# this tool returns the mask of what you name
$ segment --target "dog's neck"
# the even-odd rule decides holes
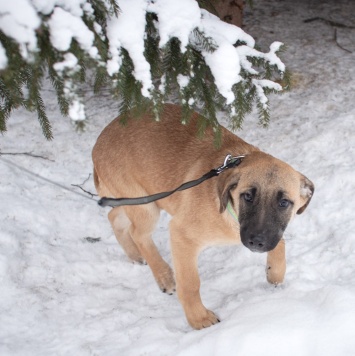
[[[237,223],[239,223],[237,214],[236,213],[232,205],[230,199],[227,204],[226,208],[229,213]]]

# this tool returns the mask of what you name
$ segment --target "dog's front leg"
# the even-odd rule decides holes
[[[266,271],[267,281],[272,284],[277,285],[283,282],[286,269],[285,248],[285,242],[282,238],[275,248],[267,253],[267,260]]]
[[[201,248],[192,240],[186,237],[184,229],[174,228],[173,220],[171,223],[171,247],[174,266],[177,292],[179,299],[184,309],[186,317],[190,325],[196,329],[200,329],[208,327],[219,322],[219,320],[213,312],[205,308],[202,302],[200,294],[200,281],[198,273],[198,256]]]

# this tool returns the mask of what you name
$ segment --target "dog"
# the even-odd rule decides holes
[[[101,132],[93,149],[94,181],[99,197],[140,197],[171,190],[186,182],[198,178],[213,168],[220,166],[227,154],[245,156],[239,166],[229,169],[193,188],[176,193],[164,199],[144,205],[113,207],[107,215],[118,241],[129,258],[135,262],[148,264],[160,289],[164,292],[171,294],[176,291],[190,325],[196,329],[208,327],[219,322],[218,317],[203,305],[200,295],[200,282],[197,265],[199,253],[207,247],[219,244],[242,244],[254,252],[267,252],[266,273],[268,282],[276,285],[283,282],[286,268],[284,232],[290,220],[297,214],[301,214],[307,207],[314,193],[314,185],[310,180],[287,164],[249,144],[225,128],[221,126],[221,143],[218,148],[214,143],[214,130],[208,127],[203,136],[198,136],[200,115],[194,112],[187,124],[181,124],[182,108],[172,104],[165,104],[158,123],[154,121],[152,113],[146,113],[138,119],[133,117],[123,126],[119,116]],[[171,215],[170,229],[171,249],[174,271],[161,257],[151,237],[162,209]]]

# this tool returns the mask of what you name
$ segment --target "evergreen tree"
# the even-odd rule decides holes
[[[142,36],[142,59],[139,63],[148,65],[148,79],[141,79],[137,73],[137,61],[132,53],[131,46],[121,42],[115,45],[116,35],[112,28],[124,18],[124,7],[130,6],[128,0],[69,0],[54,2],[52,7],[47,8],[29,0],[20,0],[24,4],[30,7],[35,15],[28,17],[28,21],[36,19],[37,23],[30,32],[28,23],[22,23],[30,39],[23,40],[7,26],[13,15],[9,9],[0,9],[0,15],[4,17],[5,12],[8,21],[0,23],[0,132],[6,131],[6,123],[13,110],[19,107],[36,112],[44,134],[47,139],[52,139],[51,126],[48,119],[41,95],[43,79],[47,73],[56,93],[61,113],[80,121],[84,119],[84,108],[78,90],[81,84],[85,83],[87,70],[95,74],[94,92],[98,95],[103,87],[109,86],[113,94],[119,98],[121,103],[119,110],[123,120],[131,109],[142,110],[152,109],[158,120],[160,110],[164,102],[175,100],[184,107],[182,121],[187,121],[192,110],[200,111],[207,119],[200,122],[201,134],[208,124],[216,128],[216,138],[218,134],[216,112],[221,109],[229,114],[231,123],[234,128],[240,127],[246,114],[251,111],[254,101],[258,105],[261,124],[267,124],[269,120],[269,110],[266,96],[271,92],[279,92],[282,88],[274,80],[283,81],[284,87],[288,86],[288,76],[277,54],[282,48],[281,44],[274,43],[267,54],[257,51],[248,36],[242,30],[240,39],[233,43],[240,61],[239,79],[234,82],[227,94],[222,85],[217,83],[216,72],[208,61],[222,46],[219,41],[199,25],[190,31],[187,44],[182,44],[182,37],[170,35],[162,46],[162,39],[165,35],[160,24],[163,20],[162,13],[153,8],[163,0],[129,0],[133,3],[147,5],[144,11],[144,36]],[[59,32],[69,20],[69,39]],[[209,19],[208,12],[202,14]],[[204,6],[207,1],[200,1]],[[184,0],[193,4],[192,0]]]

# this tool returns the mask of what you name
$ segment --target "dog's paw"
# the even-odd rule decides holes
[[[187,317],[189,323],[193,328],[198,330],[209,327],[220,322],[218,318],[213,312],[209,310],[204,308],[203,312],[197,315],[191,316]]]
[[[156,276],[156,280],[158,285],[162,292],[171,295],[176,291],[176,285],[175,281],[174,274],[171,268],[169,266],[162,272],[161,272]]]
[[[284,279],[285,271],[282,269],[273,268],[270,266],[266,266],[266,277],[268,282],[276,286],[283,283]]]

